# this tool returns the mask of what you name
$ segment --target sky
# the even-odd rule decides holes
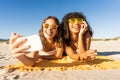
[[[27,36],[37,34],[40,28],[42,20],[48,16],[56,16],[60,21],[61,22],[63,16],[68,13],[71,12],[82,12],[86,17],[86,18],[92,29],[94,34],[93,33],[93,38],[109,38],[120,37],[120,0],[0,0],[0,38],[2,38],[7,39],[11,37],[11,33],[14,32],[19,33],[17,34],[22,34],[23,36]]]

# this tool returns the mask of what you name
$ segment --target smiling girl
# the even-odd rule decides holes
[[[20,45],[26,42],[28,40],[25,38],[20,39],[22,40],[17,41],[17,39],[21,37],[21,35],[20,34],[12,33],[12,37],[10,39],[10,49],[13,56],[15,57],[24,64],[28,66],[32,66],[35,65],[36,61],[39,59],[57,59],[62,58],[63,50],[64,50],[63,47],[61,33],[62,35],[62,30],[59,22],[57,18],[53,16],[48,16],[48,17],[44,19],[42,23],[41,28],[39,31],[39,35],[41,39],[43,45],[43,49],[38,51],[31,52],[27,53],[29,52],[24,52],[24,50],[26,50],[30,48],[30,46],[29,45],[18,47]]]
[[[91,41],[92,33],[92,31],[89,25],[86,20],[85,16],[82,13],[78,12],[72,12],[67,14],[63,17],[62,22],[62,26],[64,31],[63,35],[65,47],[65,51],[66,53],[71,59],[79,61],[77,60],[94,60],[96,56],[96,50],[89,50]]]

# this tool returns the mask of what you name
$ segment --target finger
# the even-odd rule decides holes
[[[95,50],[87,50],[86,53],[95,53],[97,51]]]
[[[96,57],[97,56],[91,56],[91,60],[94,60]]]
[[[97,49],[94,49],[95,52],[97,52]]]
[[[87,58],[87,61],[92,61],[93,60],[89,55]]]
[[[91,54],[88,54],[87,56],[92,58],[95,59],[96,55],[95,53]]]
[[[28,49],[30,48],[29,44],[28,46],[24,46],[17,48],[13,49],[12,52],[14,54],[18,53],[23,52]]]
[[[85,26],[86,28],[87,26],[87,25],[86,21],[83,21],[83,23]]]
[[[88,54],[86,55],[90,57],[91,56],[97,56],[93,53],[92,54]]]
[[[95,57],[98,55],[95,53],[93,53],[88,55]]]
[[[13,32],[11,34],[12,37],[10,37],[14,39],[15,38],[16,40],[16,37],[22,37],[22,35],[21,34],[17,34]]]
[[[97,57],[95,56],[88,56],[87,59],[87,61],[92,61]]]
[[[86,21],[82,21],[84,22],[82,23],[85,29],[86,32],[88,29],[88,23],[87,25]]]
[[[10,41],[10,45],[13,44],[18,37],[22,37],[21,36],[20,34],[12,33],[11,35],[13,36],[11,37],[9,43]]]
[[[12,44],[13,37],[17,34],[13,32],[11,34],[11,39],[10,37],[9,43]]]
[[[81,26],[83,28],[85,28],[84,23],[82,23]]]
[[[10,50],[11,50],[18,47],[26,42],[28,40],[25,38],[19,38],[11,45],[10,46]]]
[[[85,32],[87,29],[87,28],[83,22],[81,25],[81,30],[82,28]]]
[[[13,36],[17,34],[14,32],[11,33],[12,37]]]
[[[97,54],[96,55],[96,50],[88,50],[86,52],[88,57],[89,56],[96,56]]]

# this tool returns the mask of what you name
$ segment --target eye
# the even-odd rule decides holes
[[[74,17],[73,19],[72,17],[71,21],[75,21]]]
[[[82,22],[83,19],[82,18],[78,18],[78,21]]]
[[[43,26],[44,28],[48,28],[49,26],[49,24],[43,23]]]
[[[79,23],[80,25],[82,23],[83,19],[82,18],[78,18],[77,20]]]
[[[53,29],[57,29],[57,25],[52,24],[51,27]]]
[[[68,20],[70,23],[74,23],[76,21],[74,20],[76,19],[72,18]]]

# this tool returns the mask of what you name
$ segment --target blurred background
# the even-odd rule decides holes
[[[120,0],[0,0],[0,39],[9,39],[11,35],[11,32],[15,32],[21,34],[22,34],[25,36],[36,34],[38,34],[38,32],[40,28],[42,20],[49,15],[58,17],[58,18],[60,21],[61,22],[63,16],[68,13],[71,12],[82,12],[86,17],[88,22],[92,28],[94,33],[93,38],[98,38],[102,39],[105,38],[109,38],[120,37]]]

